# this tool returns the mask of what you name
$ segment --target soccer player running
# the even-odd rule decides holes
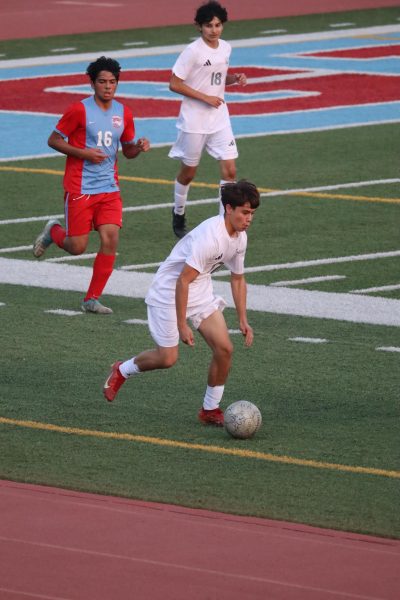
[[[169,157],[181,160],[181,167],[175,181],[174,196],[174,207],[172,213],[172,224],[175,235],[181,239],[186,233],[185,207],[190,185],[195,176],[202,153],[204,149],[220,163],[220,185],[236,180],[236,169],[235,160],[238,156],[237,148],[230,121],[228,109],[224,99],[225,87],[233,84],[246,85],[247,79],[244,73],[227,74],[231,47],[225,40],[220,40],[224,24],[228,18],[226,9],[214,0],[198,7],[195,17],[195,22],[202,36],[186,47],[174,64],[169,86],[171,91],[183,95],[177,126],[179,131],[177,140],[169,152]],[[220,202],[220,214],[224,213]]]
[[[119,231],[122,225],[122,201],[118,182],[117,159],[118,148],[121,142],[123,155],[128,159],[136,158],[141,152],[149,151],[150,143],[145,137],[134,141],[135,131],[131,109],[114,99],[119,79],[121,67],[116,60],[102,56],[90,64],[87,69],[94,95],[71,105],[60,119],[47,141],[50,147],[67,156],[64,178],[64,198],[65,228],[55,219],[50,220],[33,244],[33,255],[40,258],[53,242],[71,255],[81,255],[86,249],[91,229],[97,230],[100,240],[99,250],[94,261],[92,278],[81,308],[85,313],[108,314],[114,312],[98,301],[112,272],[119,239]]]
[[[104,397],[112,402],[120,388],[129,376],[135,376],[143,372],[173,367],[178,358],[179,340],[190,346],[194,346],[194,334],[187,322],[188,317],[212,350],[212,357],[208,373],[208,382],[202,406],[198,415],[201,423],[219,426],[224,425],[224,413],[219,407],[231,364],[233,348],[222,311],[226,304],[222,298],[214,294],[211,276],[223,263],[231,270],[231,289],[241,331],[247,347],[253,343],[253,331],[248,322],[246,311],[246,284],[244,276],[244,261],[247,244],[247,230],[259,205],[259,193],[254,184],[243,180],[236,183],[225,183],[221,189],[221,198],[225,213],[204,221],[177,243],[167,258],[160,266],[146,296],[149,330],[156,345],[155,349],[145,351],[125,361],[115,362],[103,388]]]

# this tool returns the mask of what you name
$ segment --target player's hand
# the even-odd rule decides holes
[[[214,96],[206,96],[206,103],[215,108],[218,108],[222,103],[223,105],[224,101],[222,98]]]
[[[95,164],[99,164],[104,161],[107,157],[107,156],[101,149],[95,148],[87,148],[86,147],[85,152],[84,160],[86,160]]]
[[[185,325],[179,328],[179,335],[182,342],[190,346],[194,346],[194,336],[192,331],[189,326],[186,323]]]
[[[254,334],[253,330],[250,325],[246,322],[240,324],[240,329],[242,333],[245,338],[245,346],[248,347],[252,345],[254,338]]]
[[[235,75],[236,79],[236,84],[237,84],[241,86],[245,86],[247,83],[247,78],[245,74],[243,73],[238,73]]]
[[[143,152],[147,152],[150,148],[150,143],[148,139],[146,138],[139,138],[137,141],[136,145],[142,153]]]

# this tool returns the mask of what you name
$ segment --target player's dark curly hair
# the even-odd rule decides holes
[[[118,82],[119,79],[121,68],[120,64],[114,59],[102,56],[95,61],[89,64],[87,68],[86,72],[90,79],[94,83],[98,76],[101,71],[107,71],[112,73]]]
[[[260,201],[260,195],[256,186],[252,183],[243,179],[237,182],[227,183],[221,186],[221,199],[224,209],[228,203],[234,208],[242,206],[248,202],[253,210],[254,209],[258,208]]]
[[[195,17],[195,23],[200,26],[211,21],[215,16],[223,23],[227,22],[228,18],[227,10],[219,4],[219,2],[212,0],[200,6],[197,10]]]

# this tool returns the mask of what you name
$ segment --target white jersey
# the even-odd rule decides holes
[[[212,285],[211,274],[225,264],[230,271],[236,274],[244,274],[244,260],[247,244],[247,232],[240,232],[232,237],[228,234],[223,216],[219,215],[208,219],[200,224],[177,243],[167,258],[160,266],[144,300],[148,305],[157,306],[175,306],[175,292],[177,279],[186,263],[200,273],[195,280],[189,284],[188,308],[201,306],[213,300],[214,296]]]
[[[214,49],[207,45],[201,37],[194,42],[188,45],[178,58],[173,68],[173,73],[185,83],[192,88],[208,95],[224,98],[226,77],[229,65],[229,59],[231,52],[231,46],[223,40],[219,40],[218,48]],[[228,109],[224,101],[217,109],[199,100],[184,96],[182,102],[176,127],[184,132],[210,134],[225,128],[230,123]]]

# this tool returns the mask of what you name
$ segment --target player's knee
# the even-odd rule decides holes
[[[176,364],[178,356],[178,354],[174,352],[172,352],[167,354],[163,354],[160,358],[160,368],[164,369],[168,369],[172,367]]]
[[[182,185],[189,185],[192,181],[196,175],[197,167],[190,166],[186,165],[183,165],[177,177],[177,181]]]
[[[216,348],[215,353],[218,357],[226,362],[230,362],[232,358],[233,352],[233,346],[230,340],[225,342]]]
[[[225,168],[225,169],[222,175],[224,180],[226,181],[230,181],[234,182],[236,179],[236,169],[234,165],[232,165],[230,166]]]
[[[74,255],[82,255],[86,248],[86,245],[85,247],[78,245],[72,245],[74,246],[70,246],[68,249],[69,254]]]

